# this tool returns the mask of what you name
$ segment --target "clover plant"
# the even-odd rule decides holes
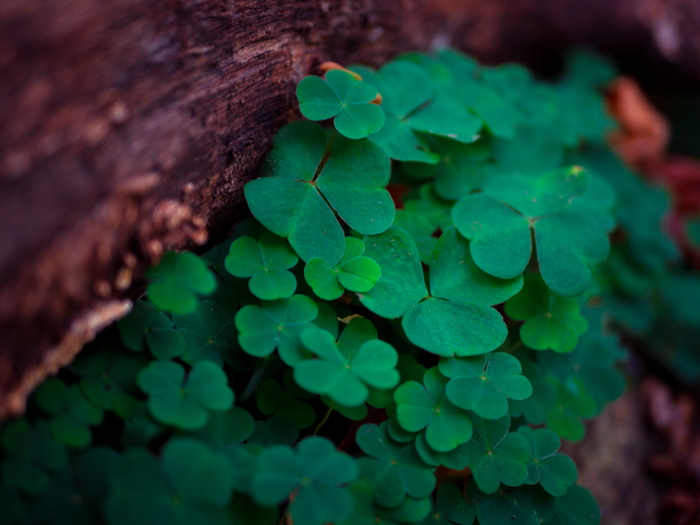
[[[700,315],[683,301],[684,291],[698,289],[697,277],[682,271],[677,249],[659,227],[669,199],[628,170],[604,144],[612,122],[605,113],[601,91],[614,74],[609,65],[590,54],[574,53],[564,78],[553,84],[541,83],[519,65],[486,67],[453,50],[430,55],[417,53],[400,56],[377,70],[357,64],[302,79],[296,91],[304,121],[287,124],[278,132],[259,176],[243,189],[251,214],[228,239],[203,256],[168,252],[150,272],[146,299],[30,399],[27,415],[0,427],[0,523],[168,523],[342,525],[598,524],[601,517],[591,493],[576,484],[577,466],[559,450],[561,439],[582,440],[587,420],[624,392],[625,380],[617,366],[626,354],[614,329],[643,335],[660,348],[688,346],[700,333]]]

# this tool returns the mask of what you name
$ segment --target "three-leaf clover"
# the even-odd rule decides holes
[[[517,430],[529,441],[532,452],[532,458],[528,465],[528,484],[535,484],[539,482],[543,489],[554,496],[563,496],[576,481],[577,473],[576,465],[571,458],[563,454],[557,454],[561,444],[558,435],[548,428],[534,429],[523,426]]]
[[[375,313],[387,318],[403,317],[402,326],[409,340],[424,349],[441,356],[459,356],[483,354],[497,348],[505,339],[507,331],[500,314],[491,306],[504,301],[516,293],[522,285],[522,277],[506,280],[493,277],[476,267],[470,256],[468,243],[452,228],[446,229],[436,247],[430,270],[430,295],[426,287],[418,251],[413,239],[403,230],[393,227],[383,234],[365,238],[366,254],[377,261],[382,269],[382,276],[370,292],[360,296],[361,302]]]
[[[474,508],[478,523],[489,524],[538,525],[549,523],[555,512],[555,499],[538,487],[523,486],[508,490],[501,490],[491,494],[487,494],[481,491],[473,481],[467,485],[467,494],[470,502]]]
[[[345,289],[355,292],[369,292],[381,276],[381,270],[378,264],[372,259],[362,255],[365,249],[363,241],[353,237],[346,237],[345,242],[345,251],[343,256],[337,264],[330,265],[320,258],[313,258],[308,261],[304,269],[304,275],[307,282],[318,297],[327,300],[333,300],[338,298],[344,293]]]
[[[251,293],[263,300],[273,300],[290,297],[296,289],[296,278],[288,270],[296,265],[298,258],[286,240],[269,233],[261,235],[259,241],[247,236],[240,237],[231,244],[229,254],[225,260],[225,266],[228,272],[237,277],[244,278],[250,278],[248,285]]]
[[[202,259],[190,252],[177,253],[173,252],[166,252],[158,265],[149,269],[145,275],[152,280],[147,287],[148,296],[152,303],[163,311],[174,313],[188,313],[195,308],[198,296],[211,294],[216,289],[216,282],[213,276]]]
[[[424,519],[419,522],[419,525],[470,525],[474,522],[475,514],[473,509],[462,495],[460,489],[453,483],[443,483],[438,490],[431,512]]]
[[[110,480],[111,490],[106,500],[104,510],[109,525],[144,525],[156,523],[167,523],[177,525],[185,525],[195,523],[206,523],[214,525],[225,525],[228,521],[225,509],[231,498],[233,483],[233,474],[231,464],[223,454],[211,450],[196,440],[185,438],[175,438],[168,442],[163,449],[160,463],[146,450],[138,448],[129,449],[119,460],[114,469]]]
[[[185,377],[185,369],[176,362],[158,361],[152,363],[140,373],[137,380],[139,387],[149,395],[148,403],[149,409],[156,420],[187,430],[196,430],[204,426],[208,419],[208,411],[224,411],[232,407],[234,396],[228,384],[227,378],[221,367],[210,361],[199,361]]]
[[[346,407],[358,406],[366,401],[370,391],[369,387],[380,389],[388,389],[396,386],[400,378],[397,370],[398,356],[395,349],[387,343],[376,338],[376,332],[370,322],[362,318],[353,318],[347,326],[336,343],[332,334],[317,328],[310,328],[301,333],[302,344],[318,358],[300,361],[295,367],[294,378],[299,385],[310,392],[327,395],[334,401]]]
[[[136,351],[141,351],[145,342],[153,356],[159,359],[170,359],[183,353],[186,345],[184,338],[176,329],[172,321],[165,313],[146,301],[139,301],[134,305],[134,309],[125,317],[119,321],[118,325],[122,340],[127,348]]]
[[[286,237],[304,262],[316,257],[333,266],[340,260],[345,248],[344,233],[335,213],[354,230],[367,236],[387,230],[394,218],[395,209],[391,196],[385,188],[390,178],[390,160],[381,148],[365,140],[347,142],[336,148],[326,147],[326,132],[317,124],[306,122],[287,124],[276,136],[273,149],[266,165],[268,176],[250,181],[244,188],[246,199],[253,215],[268,229],[279,236]]]
[[[366,424],[358,429],[355,437],[358,447],[370,457],[360,457],[357,461],[364,478],[371,483],[375,502],[385,507],[395,507],[403,502],[407,496],[420,499],[428,497],[432,492],[435,486],[435,477],[432,470],[418,457],[412,444],[401,444],[389,437],[386,430],[386,422],[380,425]]]
[[[297,294],[288,299],[284,299],[272,302],[263,302],[262,306],[252,305],[247,305],[240,309],[235,318],[235,325],[239,332],[238,341],[245,352],[256,357],[266,357],[277,349],[280,356],[284,362],[290,366],[297,364],[306,354],[300,340],[300,335],[303,330],[312,327],[311,322],[317,317],[319,310],[315,302],[307,296]]]
[[[588,327],[588,322],[580,313],[580,305],[577,299],[557,295],[550,290],[540,277],[535,274],[528,274],[525,278],[525,283],[521,292],[507,301],[505,309],[507,315],[513,319],[526,322],[520,327],[520,335],[524,344],[535,350],[545,350],[550,349],[556,352],[563,353],[572,351],[578,342],[580,336],[584,334]]]
[[[554,516],[548,523],[555,525],[599,525],[601,521],[601,514],[595,499],[591,493],[585,488],[577,485],[570,487],[564,496],[558,497],[554,500],[555,510]]]
[[[337,69],[326,72],[326,79],[315,76],[308,76],[302,79],[297,86],[296,93],[302,115],[310,120],[319,121],[334,118],[334,126],[341,134],[350,139],[361,139],[377,131],[383,126],[385,119],[384,110],[379,106],[371,102],[377,98],[378,92],[372,85],[359,79],[350,72]]]
[[[480,418],[474,418],[474,435],[467,445],[469,453],[469,460],[468,465],[480,490],[487,494],[492,494],[498,491],[501,483],[507,486],[516,487],[525,483],[528,478],[528,469],[527,464],[531,457],[531,450],[527,439],[521,434],[509,431],[511,419],[509,415],[497,420],[487,420]]]
[[[316,413],[312,406],[305,402],[293,396],[289,391],[285,391],[279,383],[273,379],[268,379],[259,385],[256,392],[256,401],[258,409],[264,414],[270,416],[276,414],[291,421],[301,429],[307,428],[312,425],[316,417]]]
[[[577,206],[577,199],[585,194],[590,184],[590,176],[581,168],[576,166],[535,177],[522,175],[504,176],[491,178],[484,187],[484,192],[466,195],[457,202],[452,213],[455,224],[461,234],[472,241],[470,247],[475,263],[487,273],[502,278],[512,278],[522,273],[529,262],[532,248],[531,228],[534,232],[539,268],[545,282],[556,294],[568,296],[580,295],[591,282],[590,266],[599,263],[607,257],[609,250],[607,232],[611,226],[605,209],[596,211],[585,205]]]
[[[180,358],[191,365],[203,360],[207,360],[220,364],[231,357],[233,349],[237,348],[236,341],[236,332],[233,315],[219,303],[209,300],[199,301],[193,311],[187,314],[173,315],[173,322],[186,342],[186,349]]]
[[[401,427],[410,432],[424,431],[427,442],[432,448],[439,452],[447,452],[468,441],[472,438],[473,427],[471,419],[466,411],[453,404],[446,395],[447,378],[441,375],[437,367],[433,367],[426,372],[422,384],[415,381],[408,381],[402,384],[395,390],[394,397],[397,405],[396,416]]]
[[[45,382],[38,390],[36,394],[37,402],[51,417],[48,423],[50,429],[59,440],[72,447],[84,447],[90,444],[92,440],[92,434],[89,427],[101,424],[104,415],[103,411],[86,398],[78,385],[68,386],[59,379],[53,378]]]
[[[342,487],[356,478],[358,471],[355,461],[348,455],[338,451],[333,443],[323,437],[307,437],[297,444],[294,449],[284,446],[275,446],[265,449],[258,457],[251,487],[251,495],[258,504],[266,506],[278,505],[291,498],[289,512],[293,522],[311,525],[321,525],[329,521],[341,521],[350,511],[352,500],[350,493]]]
[[[456,405],[464,409],[471,410],[481,417],[488,419],[499,419],[508,412],[508,399],[524,400],[532,394],[532,387],[528,379],[521,374],[522,368],[518,359],[504,352],[495,352],[482,356],[442,359],[439,364],[439,369],[442,374],[451,379],[447,385],[446,392],[448,399]]]

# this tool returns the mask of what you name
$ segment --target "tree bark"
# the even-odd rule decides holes
[[[127,311],[142,271],[166,249],[190,247],[220,239],[245,211],[240,189],[254,174],[277,128],[294,115],[294,88],[299,79],[325,60],[378,65],[400,52],[451,45],[468,51],[489,62],[518,58],[545,67],[561,54],[564,44],[583,40],[625,57],[633,43],[651,51],[654,63],[673,64],[691,76],[700,76],[700,44],[692,37],[693,21],[700,21],[700,7],[692,0],[593,0],[583,3],[572,0],[167,0],[152,3],[135,0],[5,0],[0,3],[0,335],[0,418],[23,410],[27,393],[42,379],[66,363],[95,332]]]

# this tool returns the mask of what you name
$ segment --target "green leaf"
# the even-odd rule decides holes
[[[228,521],[224,510],[230,500],[233,481],[233,474],[230,464],[223,455],[212,451],[197,441],[184,438],[174,438],[163,448],[161,464],[146,450],[136,448],[128,450],[117,463],[110,481],[111,487],[104,509],[109,525],[143,525],[161,522],[179,525],[205,522],[214,525],[225,525]]]
[[[520,487],[513,490],[504,490],[488,495],[479,491],[474,483],[470,482],[467,488],[468,497],[475,509],[477,519],[479,523],[485,524],[539,525],[549,522],[555,511],[555,499],[536,487]]]
[[[364,243],[366,248],[364,255],[376,261],[380,266],[382,273],[374,288],[367,293],[359,296],[362,304],[376,314],[386,318],[394,318],[401,317],[413,307],[417,302],[426,297],[428,293],[426,288],[418,250],[413,240],[406,231],[396,227],[392,227],[384,233],[365,238]]]
[[[435,486],[435,477],[431,468],[421,461],[411,444],[400,444],[391,439],[386,433],[386,422],[378,426],[366,423],[358,429],[355,438],[360,449],[371,457],[362,457],[358,459],[358,464],[362,473],[362,479],[367,480],[371,487],[374,500],[377,504],[390,508],[395,507],[402,503],[407,496],[415,498],[426,498],[431,494]]]
[[[332,300],[339,298],[346,289],[356,292],[368,292],[381,277],[381,269],[375,261],[362,255],[364,251],[364,245],[361,240],[353,237],[346,237],[345,242],[345,253],[339,262],[333,267],[317,257],[308,261],[304,270],[304,275],[307,282],[321,299]]]
[[[350,73],[340,70],[331,70],[326,75],[326,80],[319,77],[311,76],[306,77],[298,84],[296,92],[302,115],[311,120],[320,121],[335,117],[334,124],[337,130],[346,137],[352,139],[361,139],[381,128],[384,123],[384,112],[381,107],[370,103],[377,97],[377,91],[370,85],[357,79]]]
[[[436,226],[433,225],[429,219],[421,214],[404,210],[397,210],[394,225],[406,231],[414,241],[419,251],[421,261],[425,264],[429,264],[432,259],[432,254],[438,239],[432,235],[436,230]]]
[[[537,274],[528,274],[525,279],[525,284],[521,292],[506,303],[505,313],[513,319],[526,322],[520,327],[520,333],[523,343],[534,350],[545,350],[550,349],[556,352],[563,353],[573,351],[581,336],[588,330],[588,322],[580,313],[579,300],[555,295],[547,286]]]
[[[193,436],[209,445],[216,450],[225,450],[233,446],[241,443],[250,437],[254,430],[255,426],[255,422],[252,416],[245,410],[236,406],[232,406],[228,411],[210,413],[207,423],[202,429],[193,434]]]
[[[290,164],[306,166],[308,156],[319,153],[316,148],[305,149],[306,144],[313,138],[317,140],[324,136],[321,130],[289,125],[281,130],[272,150],[276,161],[268,164],[268,176],[249,182],[244,189],[247,201],[253,215],[266,227],[279,236],[286,237],[299,256],[305,261],[317,257],[332,265],[339,261],[343,254],[344,242],[343,230],[335,217],[333,210],[351,227],[360,233],[368,235],[380,233],[391,225],[395,212],[393,201],[385,188],[390,176],[390,160],[380,148],[367,141],[349,141],[334,149],[329,149],[329,156],[318,157],[318,166],[308,179],[309,173],[305,170],[297,174],[288,171],[281,160],[288,156]],[[300,131],[299,144],[293,144],[296,131]]]
[[[68,456],[65,446],[56,438],[46,422],[42,421],[37,422],[32,428],[25,419],[16,419],[4,425],[0,437],[0,442],[8,454],[2,462],[2,472],[4,484],[9,487],[14,487],[30,493],[38,493],[48,489],[51,477],[57,472],[64,470],[68,465]]]
[[[240,309],[235,318],[235,325],[239,332],[238,340],[244,351],[255,357],[264,357],[270,355],[276,348],[283,361],[290,366],[295,366],[305,355],[299,338],[302,330],[312,327],[311,322],[318,316],[318,308],[312,299],[302,295],[295,295],[290,298],[272,302],[264,302],[261,307],[254,305],[247,305]]]
[[[442,374],[451,379],[447,385],[446,392],[448,399],[457,406],[464,409],[473,411],[482,418],[489,419],[499,419],[508,413],[508,398],[519,400],[527,399],[532,393],[532,387],[528,379],[521,375],[522,368],[517,358],[503,352],[496,352],[482,356],[462,358],[441,359],[439,369]]]
[[[341,520],[350,513],[352,501],[350,493],[341,487],[357,478],[357,467],[353,459],[342,452],[338,452],[332,442],[324,438],[314,436],[306,438],[297,445],[294,450],[283,446],[274,446],[263,451],[258,457],[257,468],[252,481],[252,497],[258,504],[266,506],[277,505],[294,496],[289,507],[290,515],[294,522],[312,525],[321,525],[329,521]]]
[[[579,486],[573,486],[561,497],[555,498],[555,512],[554,516],[550,522],[553,525],[597,525],[601,523],[601,515],[597,504],[593,496],[586,488]]]
[[[237,277],[244,278],[250,278],[248,285],[251,292],[257,297],[264,300],[273,300],[290,297],[296,289],[296,280],[294,276],[288,269],[292,268],[298,261],[296,254],[285,240],[270,233],[261,235],[259,242],[250,237],[241,237],[235,240],[231,245],[229,253],[225,260],[225,265],[228,272]]]
[[[211,294],[215,290],[216,282],[202,259],[189,252],[178,253],[174,252],[166,252],[158,265],[148,270],[145,275],[151,280],[147,288],[148,297],[154,305],[162,310],[167,312],[183,314],[194,310],[199,296]]]
[[[451,403],[445,393],[447,379],[441,375],[436,366],[425,373],[423,384],[413,381],[409,381],[404,383],[396,389],[394,396],[397,406],[397,418],[402,428],[410,432],[424,431],[427,442],[434,449],[439,452],[447,452],[470,440],[472,436],[472,423],[468,413]]]
[[[200,301],[193,312],[183,315],[173,315],[173,321],[178,330],[182,335],[187,344],[186,349],[181,358],[189,364],[193,365],[199,361],[208,360],[220,365],[226,360],[230,360],[234,350],[237,349],[236,338],[236,332],[233,316],[221,305],[213,301]]]
[[[85,398],[82,391],[78,385],[68,386],[58,379],[52,378],[47,381],[37,390],[36,397],[37,402],[41,408],[51,416],[48,424],[50,429],[59,440],[72,447],[81,448],[89,445],[92,440],[91,426],[95,426],[101,423],[103,419],[103,411]]]
[[[181,334],[177,332],[171,319],[163,312],[157,309],[147,301],[138,301],[131,312],[117,323],[122,340],[127,348],[136,351],[141,351],[146,343],[152,355],[157,359],[171,359],[182,354],[185,349],[186,343]]]
[[[556,433],[546,428],[538,429],[533,429],[529,427],[519,427],[518,432],[524,436],[530,444],[533,457],[528,466],[528,484],[539,483],[550,494],[558,497],[563,496],[576,481],[578,475],[575,463],[571,458],[563,454],[556,454],[560,447],[560,440]]]
[[[497,420],[487,420],[479,418],[474,418],[474,435],[468,445],[469,453],[469,467],[480,490],[486,494],[493,494],[497,492],[501,484],[512,487],[516,487],[525,483],[528,478],[527,462],[531,459],[531,450],[527,439],[519,433],[509,432],[511,419],[509,415]]]
[[[430,514],[420,521],[420,525],[470,525],[474,522],[475,514],[472,508],[462,495],[460,489],[454,483],[443,483],[438,490],[435,503]]]
[[[393,347],[383,341],[369,337],[376,334],[370,322],[362,318],[354,318],[349,323],[336,344],[332,335],[320,329],[311,328],[301,333],[302,343],[318,358],[302,361],[295,366],[294,378],[300,386],[310,392],[327,395],[341,405],[348,407],[357,406],[365,402],[369,394],[369,387],[387,389],[395,387],[399,380],[399,375],[395,368],[398,362],[398,356]]]
[[[228,384],[226,376],[219,366],[209,361],[197,362],[185,379],[185,369],[177,363],[158,361],[151,364],[138,375],[138,383],[141,389],[149,395],[148,405],[151,413],[157,420],[186,430],[196,430],[202,428],[208,421],[208,411],[225,411],[232,407],[234,395]]]
[[[260,384],[256,393],[256,401],[258,409],[264,414],[269,416],[276,414],[291,421],[302,430],[312,425],[316,418],[316,412],[309,404],[293,397],[290,392],[285,392],[280,384],[273,379],[269,379]]]

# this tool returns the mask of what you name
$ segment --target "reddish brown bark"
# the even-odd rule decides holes
[[[134,0],[5,0],[0,3],[0,301],[0,417],[22,410],[26,393],[44,376],[69,360],[94,331],[125,312],[140,271],[166,248],[192,246],[223,235],[243,210],[240,188],[254,173],[277,127],[292,115],[295,82],[325,60],[379,64],[401,51],[453,45],[487,60],[524,59],[542,65],[571,41],[586,40],[624,56],[634,49],[656,50],[655,61],[671,61],[692,75],[700,75],[700,43],[691,37],[700,8],[693,0],[593,0],[586,2],[567,0],[166,0],[151,3]]]

